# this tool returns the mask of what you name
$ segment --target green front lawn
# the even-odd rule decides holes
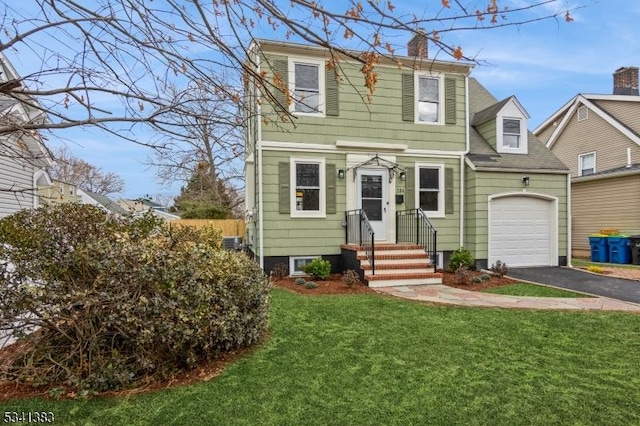
[[[592,296],[565,290],[523,282],[496,287],[489,288],[483,291],[483,292],[496,294],[518,296],[537,297],[549,297],[572,298],[577,298],[592,297]]]
[[[263,347],[231,366],[219,377],[205,383],[143,395],[82,401],[31,401],[0,403],[5,411],[54,411],[57,424],[100,425],[284,425],[433,424],[437,425],[600,424],[640,424],[640,363],[640,316],[621,313],[481,309],[428,305],[376,295],[305,297],[280,290],[273,290],[272,337]]]

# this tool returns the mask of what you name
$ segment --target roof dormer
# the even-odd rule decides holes
[[[498,153],[511,154],[528,154],[528,121],[529,115],[514,95],[475,114],[473,124],[481,135],[483,136]]]

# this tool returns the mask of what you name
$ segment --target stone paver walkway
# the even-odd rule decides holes
[[[465,290],[443,285],[417,285],[415,286],[403,286],[376,288],[376,291],[398,297],[412,300],[445,304],[468,306],[528,309],[573,310],[590,310],[613,311],[640,312],[640,305],[602,297],[567,298],[511,296]]]

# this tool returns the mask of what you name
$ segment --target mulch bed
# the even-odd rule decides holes
[[[296,277],[286,277],[275,279],[273,277],[271,281],[274,286],[286,289],[300,294],[311,295],[347,294],[374,293],[376,291],[361,283],[349,286],[342,281],[342,274],[332,274],[324,280],[313,280],[309,277],[305,277],[306,281],[314,281],[319,287],[308,289],[303,285],[299,285],[295,284]]]

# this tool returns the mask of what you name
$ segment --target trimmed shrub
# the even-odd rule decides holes
[[[330,274],[331,266],[330,262],[321,258],[315,258],[311,261],[302,266],[302,270],[307,274],[314,278],[319,280],[323,280],[327,278]]]
[[[289,271],[287,265],[283,263],[277,263],[272,269],[270,274],[272,278],[276,280],[276,281],[281,279],[289,275]]]
[[[305,284],[306,280],[304,278],[300,277],[299,277],[295,279],[294,283],[297,285],[301,285]]]
[[[502,277],[507,274],[508,274],[509,269],[506,263],[501,262],[503,261],[497,260],[495,264],[492,265],[490,269],[492,272],[500,277]]]
[[[312,281],[311,281],[304,283],[304,287],[308,289],[313,289],[318,287],[318,284]]]
[[[472,268],[474,264],[475,260],[472,255],[471,252],[463,247],[461,247],[454,251],[451,256],[449,260],[449,271],[457,271],[461,267]]]
[[[359,284],[361,283],[359,274],[354,270],[347,270],[343,272],[342,280],[347,286],[351,286],[355,284]]]
[[[220,233],[211,229],[198,230],[187,227],[170,228],[152,216],[118,219],[88,205],[62,204],[19,213],[0,220],[0,268],[0,325],[13,324],[13,337],[25,339],[24,350],[0,367],[0,378],[34,385],[59,384],[82,393],[126,388],[157,379],[167,379],[177,372],[193,368],[201,361],[215,358],[230,350],[256,343],[268,328],[268,279],[251,259],[242,253],[220,250]]]

